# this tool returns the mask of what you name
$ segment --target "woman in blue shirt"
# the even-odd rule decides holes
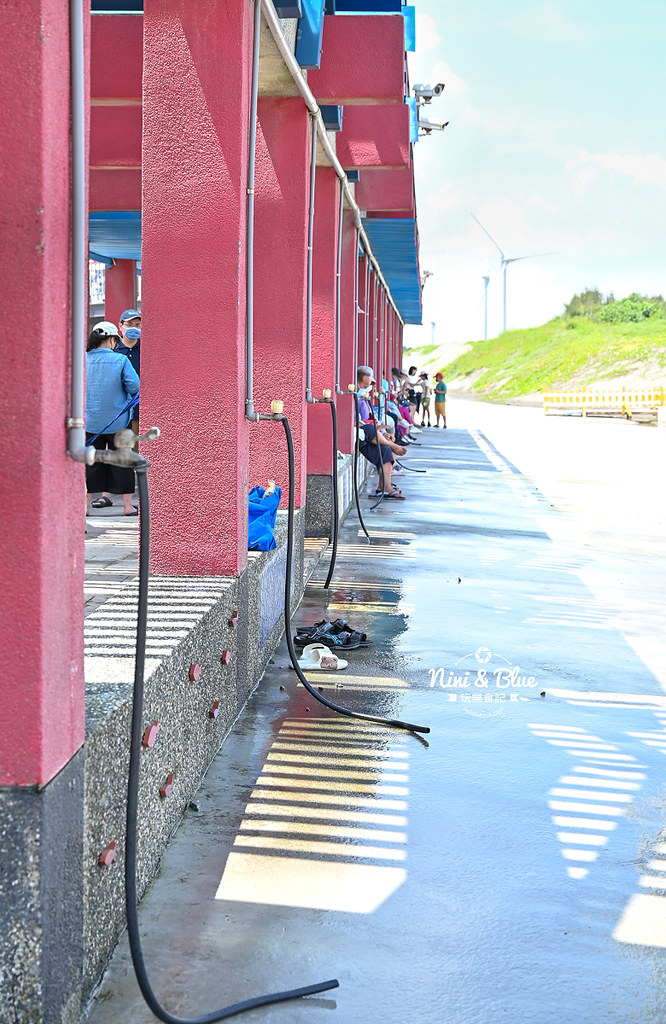
[[[96,449],[115,449],[114,434],[129,425],[132,411],[125,408],[130,400],[139,390],[139,378],[127,356],[114,351],[121,337],[115,324],[103,321],[95,326],[88,339],[86,361],[86,441],[90,441],[98,432],[108,428],[109,432],[101,433],[92,443]],[[119,467],[104,463],[96,463],[86,467],[87,515],[91,508],[103,508],[113,505],[112,494],[121,494],[125,515],[135,517],[138,513],[132,502],[135,485],[134,471],[125,467]],[[102,496],[91,502],[91,493],[102,492]]]

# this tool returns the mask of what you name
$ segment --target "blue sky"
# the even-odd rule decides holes
[[[620,298],[632,291],[666,295],[666,5],[655,0],[484,0],[417,0],[417,53],[409,55],[411,82],[446,82],[444,94],[424,110],[430,120],[451,122],[445,131],[419,140],[415,148],[416,195],[421,241],[421,268],[432,272],[424,290],[424,327],[407,329],[406,344],[429,343],[434,320],[436,342],[458,342],[483,337],[483,275],[490,275],[488,298],[489,337],[501,330],[502,288],[498,253],[469,215],[474,212],[509,257],[554,250],[554,254],[510,265],[507,274],[507,328],[539,325],[559,313],[572,294],[590,286]]]

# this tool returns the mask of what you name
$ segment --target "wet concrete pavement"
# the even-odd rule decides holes
[[[428,746],[411,735],[334,715],[316,703],[296,681],[283,644],[214,763],[141,908],[146,957],[156,990],[171,1011],[189,1016],[258,994],[337,977],[341,986],[332,992],[246,1013],[243,1020],[301,1024],[336,1019],[347,1024],[496,1023],[658,1024],[666,996],[666,802],[663,782],[666,724],[663,640],[657,627],[665,594],[662,553],[651,542],[664,509],[645,512],[645,531],[605,520],[601,541],[594,533],[595,515],[561,497],[568,487],[531,462],[521,441],[532,429],[507,427],[501,417],[464,406],[452,430],[425,430],[406,464],[428,471],[399,481],[409,500],[384,503],[366,518],[372,539],[368,545],[352,512],[343,527],[336,574],[328,596],[323,587],[328,559],[320,564],[295,621],[342,617],[374,636],[374,647],[350,652],[345,672],[310,675],[331,699],[356,708],[429,725]],[[141,1002],[124,938],[117,949],[88,1020],[95,1024],[154,1020]]]

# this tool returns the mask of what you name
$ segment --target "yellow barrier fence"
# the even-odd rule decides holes
[[[566,413],[584,416],[594,413],[620,414],[630,419],[634,412],[653,412],[657,414],[659,408],[666,404],[666,391],[663,386],[648,386],[639,388],[582,388],[570,391],[549,391],[543,393],[543,408],[546,415],[554,413]]]

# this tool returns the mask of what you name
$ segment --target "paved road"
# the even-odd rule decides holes
[[[373,634],[375,649],[349,652],[350,668],[323,682],[332,699],[430,725],[429,747],[410,736],[330,715],[296,685],[282,648],[223,748],[143,907],[146,953],[157,989],[174,1012],[199,1013],[253,994],[338,976],[341,988],[324,996],[252,1012],[244,1020],[302,1024],[336,1019],[344,1024],[563,1024],[661,1024],[666,997],[666,803],[663,786],[666,721],[661,610],[664,603],[663,551],[654,537],[664,505],[643,512],[645,527],[617,516],[599,520],[599,491],[610,493],[598,461],[569,422],[545,426],[558,452],[569,434],[563,474],[543,448],[529,455],[538,427],[532,410],[488,410],[451,402],[449,431],[426,430],[408,462],[428,475],[402,477],[407,502],[386,502],[372,515],[369,546],[348,518],[330,596],[323,591],[324,563],[307,592],[300,620],[342,616]],[[125,946],[121,941],[90,1019],[95,1024],[151,1021],[134,984]],[[662,437],[622,424],[605,424],[614,439],[619,425],[658,451]]]

